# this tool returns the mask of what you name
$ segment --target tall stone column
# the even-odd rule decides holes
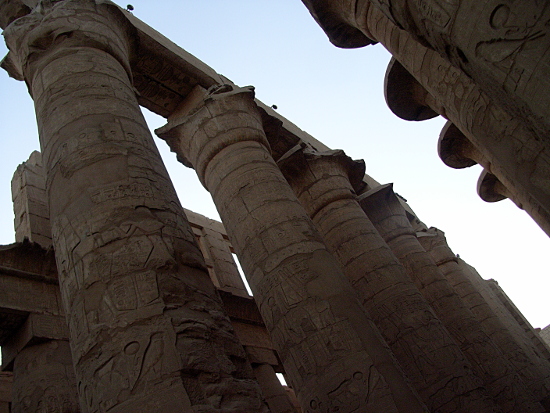
[[[329,36],[350,32],[342,29],[349,26],[354,27],[369,38],[380,42],[418,82],[433,99],[434,109],[451,121],[463,132],[491,165],[491,171],[514,195],[514,200],[528,212],[536,211],[536,222],[550,223],[550,185],[546,177],[550,168],[550,145],[545,137],[538,138],[531,127],[527,125],[515,114],[511,114],[479,88],[478,84],[435,51],[416,41],[410,33],[401,29],[377,7],[373,7],[369,0],[336,2],[323,0],[302,0]],[[347,45],[341,38],[341,46],[352,47],[356,40],[353,36]],[[548,233],[550,226],[546,224],[541,226]]]
[[[12,395],[13,395],[11,413],[44,412],[69,413],[77,413],[81,411],[79,407],[75,375],[69,342],[65,340],[49,340],[49,341],[32,345],[22,350],[15,358]]]
[[[270,409],[271,413],[296,413],[296,410],[292,404],[290,399],[286,391],[283,387],[277,376],[275,371],[271,365],[266,363],[253,365],[253,370],[263,392],[266,402]]]
[[[13,22],[4,32],[14,61],[27,82],[35,104],[47,183],[51,224],[63,302],[67,315],[81,407],[88,412],[125,412],[148,411],[179,412],[265,411],[258,385],[206,271],[204,262],[138,105],[132,84],[129,63],[134,35],[119,8],[113,4],[86,0],[44,1],[32,13]]]
[[[484,329],[501,351],[506,356],[525,383],[535,380],[546,372],[550,372],[550,365],[547,358],[540,357],[527,347],[520,345],[516,340],[512,331],[506,327],[495,313],[478,288],[471,280],[472,276],[467,273],[465,266],[459,265],[459,260],[448,245],[443,232],[435,228],[430,228],[427,232],[417,233],[419,242],[431,256],[443,274],[482,325]]]
[[[507,311],[511,314],[513,318],[525,333],[542,358],[549,360],[549,349],[547,344],[542,340],[533,327],[500,286],[496,280],[492,279],[485,281],[496,296],[503,304]]]
[[[296,390],[304,411],[308,413],[346,410],[366,412],[420,412],[425,410],[417,395],[412,391],[380,335],[370,321],[335,258],[331,255],[272,158],[252,89],[221,85],[210,90],[204,101],[185,113],[173,114],[166,126],[157,131],[185,163],[193,166],[204,186],[210,191],[232,243],[246,274],[263,319],[287,373],[291,387]]]
[[[495,411],[479,378],[474,375],[470,365],[453,339],[437,317],[388,246],[384,241],[357,202],[354,189],[364,176],[364,163],[353,161],[341,151],[319,153],[298,149],[282,158],[279,163],[292,188],[324,238],[326,244],[343,265],[347,276],[359,294],[363,304],[382,334],[417,391],[432,412],[472,412]]]
[[[385,185],[367,192],[359,197],[360,204],[382,236],[405,268],[424,296],[460,346],[463,352],[471,362],[478,376],[482,378],[491,395],[510,411],[518,412],[525,411],[523,405],[517,405],[519,399],[510,398],[510,392],[520,394],[522,385],[510,364],[478,322],[472,312],[468,309],[450,284],[437,267],[433,260],[420,244],[391,185]],[[535,395],[537,402],[542,402],[547,398],[546,377],[541,377],[539,381],[527,384]]]
[[[484,280],[475,269],[460,258],[456,259],[463,273],[479,292],[490,308],[505,328],[508,333],[513,337],[516,343],[520,346],[524,353],[528,355],[527,360],[535,365],[541,367],[540,359],[545,359],[544,355],[540,353],[526,332],[508,310],[490,287],[491,280]],[[542,365],[546,365],[546,361],[542,361]]]

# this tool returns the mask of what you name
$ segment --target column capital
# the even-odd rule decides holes
[[[72,53],[67,50],[78,48],[89,47],[101,50],[113,56],[124,68],[131,79],[130,56],[134,48],[134,42],[137,37],[133,35],[134,28],[127,20],[122,10],[113,3],[96,0],[67,0],[61,1],[43,0],[29,13],[12,21],[6,28],[3,34],[10,52],[10,74],[16,78],[25,78],[27,82],[32,83],[36,71],[63,54]]]
[[[445,237],[444,232],[434,227],[430,227],[428,230],[416,233],[418,240],[425,250],[430,253],[436,264],[439,266],[452,261],[458,263],[458,259],[449,246]]]
[[[478,163],[485,167],[489,167],[489,163],[473,144],[458,128],[453,122],[449,121],[442,128],[438,142],[438,153],[441,160],[448,166],[455,169],[463,169],[478,164]]]
[[[437,117],[442,113],[444,114],[444,108],[438,107],[436,111],[432,106],[436,106],[434,97],[414,78],[410,72],[405,69],[393,56],[389,63],[385,74],[384,83],[384,93],[386,102],[390,110],[397,116],[402,119],[412,121],[421,121]]]
[[[508,190],[495,175],[488,171],[489,170],[484,169],[480,175],[477,184],[477,191],[480,198],[486,202],[491,203],[497,202],[508,198],[512,198],[510,193]],[[515,203],[519,208],[523,209],[521,203]]]
[[[286,175],[292,176],[299,175],[304,173],[304,165],[315,169],[314,174],[323,173],[338,174],[348,178],[354,190],[358,193],[362,191],[366,184],[362,181],[365,174],[365,164],[364,160],[354,160],[350,157],[342,150],[318,151],[314,149],[300,145],[297,145],[280,158],[277,163]]]
[[[218,84],[209,88],[205,96],[192,108],[188,109],[187,115],[169,120],[167,124],[154,132],[168,143],[172,151],[178,155],[178,159],[185,165],[195,169],[201,181],[205,185],[205,173],[208,163],[220,152],[228,146],[239,142],[250,141],[255,141],[269,149],[269,144],[263,129],[261,114],[254,99],[255,94],[252,86],[240,87],[228,84]]]
[[[384,232],[383,236],[387,242],[390,240],[403,235],[416,235],[408,219],[406,212],[397,195],[393,190],[393,184],[389,183],[375,188],[359,196],[358,201],[361,206],[376,226],[384,227]]]

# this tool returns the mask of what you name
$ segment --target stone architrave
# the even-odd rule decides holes
[[[451,121],[463,132],[491,165],[491,171],[506,188],[511,191],[515,202],[522,205],[528,213],[537,212],[535,219],[550,236],[550,184],[547,177],[550,172],[550,145],[547,139],[539,139],[530,128],[521,121],[518,116],[509,113],[500,106],[500,102],[493,101],[471,78],[452,65],[435,51],[421,44],[409,33],[401,29],[377,7],[372,7],[369,1],[362,1],[357,4],[347,1],[342,3],[323,0],[302,0],[330,38],[333,32],[338,33],[343,32],[340,27],[352,26],[360,30],[364,35],[382,44],[433,98],[434,109]],[[353,37],[348,47],[356,41]],[[341,46],[345,46],[343,39]]]
[[[550,371],[550,366],[547,358],[541,357],[533,351],[532,344],[527,337],[522,342],[518,342],[518,336],[513,334],[513,328],[507,327],[497,315],[484,296],[480,284],[485,283],[479,276],[481,283],[474,283],[473,276],[468,270],[466,265],[461,265],[460,260],[452,251],[448,245],[443,232],[436,228],[431,228],[424,232],[417,233],[418,240],[425,250],[430,254],[442,273],[446,277],[467,306],[477,318],[493,341],[512,364],[522,379],[527,383],[542,374],[541,370]]]
[[[516,399],[509,396],[517,393],[521,395],[522,384],[510,363],[481,326],[472,312],[467,308],[450,283],[440,271],[432,258],[421,246],[400,202],[389,183],[359,196],[359,202],[379,232],[406,269],[413,280],[470,361],[479,377],[483,380],[487,389],[493,398],[502,406],[504,411],[517,412],[525,411],[521,403],[530,401],[525,395]],[[545,408],[549,408],[548,402],[547,377],[543,375],[536,380],[526,384],[535,396],[535,401],[541,403]]]
[[[77,413],[81,411],[79,406],[76,381],[69,342],[65,340],[51,340],[46,342],[34,344],[22,350],[15,359],[13,380],[11,413],[45,412],[68,413]]]
[[[194,167],[203,185],[210,191],[228,234],[246,274],[263,319],[283,364],[291,386],[296,390],[304,412],[310,413],[342,410],[368,412],[424,412],[425,408],[409,385],[380,335],[366,314],[337,261],[328,251],[316,229],[297,199],[271,156],[252,88],[238,88],[228,85],[220,85],[211,89],[202,101],[190,109],[183,105],[182,111],[171,116],[167,125],[157,131],[158,135],[166,140],[179,159]]]
[[[144,411],[186,412],[200,410],[215,412],[234,410],[263,412],[266,408],[243,349],[236,337],[205,269],[204,262],[139,107],[131,81],[129,61],[135,37],[122,12],[114,4],[87,0],[45,1],[30,14],[12,22],[4,32],[15,65],[27,82],[35,104],[47,183],[52,232],[64,308],[67,316],[80,401],[83,411],[92,412],[108,411],[113,413]]]
[[[406,271],[377,231],[357,202],[354,189],[364,176],[364,162],[353,161],[341,151],[335,151],[319,153],[308,150],[297,149],[279,160],[278,164],[304,207],[319,230],[332,253],[340,260],[347,276],[358,293],[365,308],[389,345],[413,386],[431,411],[444,412],[471,412],[494,411],[494,407],[488,399],[482,382],[472,371],[469,363],[453,339],[409,277]]]

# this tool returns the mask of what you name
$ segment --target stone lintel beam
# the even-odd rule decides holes
[[[203,185],[210,191],[228,234],[243,266],[262,317],[284,366],[291,385],[297,392],[303,408],[326,411],[356,406],[357,411],[366,411],[380,409],[388,412],[415,411],[421,412],[425,409],[403,379],[386,347],[380,347],[381,337],[369,335],[363,326],[370,322],[335,259],[329,252],[271,156],[252,88],[237,88],[231,85],[220,85],[211,89],[203,103],[190,112],[188,116],[157,130],[157,134],[168,142],[172,150],[191,163]]]
[[[27,313],[40,313],[54,315],[63,315],[59,290],[59,286],[57,280],[52,278],[4,267],[0,267],[0,308],[4,308]]]
[[[490,168],[490,163],[464,134],[459,130],[457,126],[448,120],[442,129],[438,142],[438,153],[441,160],[448,166],[455,169],[463,169],[478,164],[482,165],[485,169]]]
[[[392,56],[387,68],[384,81],[384,93],[387,105],[392,112],[401,119],[412,121],[421,121],[434,118],[440,115],[445,116],[444,112],[444,108],[438,108],[438,112],[432,108],[436,106],[435,100],[419,82]]]
[[[166,118],[175,112],[192,94],[197,93],[195,89],[206,89],[215,84],[231,82],[213,69],[168,39],[127,11],[120,9],[130,25],[134,28],[138,41],[138,49],[135,54],[136,58],[131,61],[132,74],[140,105]],[[311,147],[321,151],[330,149],[271,108],[260,101],[256,100],[264,121],[264,125],[275,160],[299,142],[304,142]],[[20,81],[24,79],[11,52],[4,59],[1,66],[14,78]],[[274,131],[267,125],[273,121],[282,122],[276,136],[272,136]],[[371,187],[379,185],[372,177],[365,175],[365,182]],[[32,3],[37,0],[13,0]],[[105,1],[117,7],[114,3]]]
[[[30,346],[40,343],[52,340],[60,340],[69,341],[69,335],[65,317],[59,315],[37,314],[29,314],[26,320],[23,324],[7,341],[2,344],[2,370],[12,371],[13,367],[13,362],[21,351]]]
[[[319,230],[331,252],[338,258],[355,290],[359,293],[363,305],[393,352],[413,386],[431,411],[446,413],[484,411],[484,401],[487,397],[480,387],[479,379],[473,374],[465,357],[448,332],[419,291],[395,256],[357,202],[350,180],[354,163],[350,158],[331,154],[311,154],[304,150],[286,158],[279,165],[297,196]],[[417,363],[418,359],[423,359],[425,363]]]
[[[379,232],[406,269],[417,286],[469,360],[474,371],[482,380],[493,401],[505,412],[537,411],[537,403],[547,397],[546,390],[547,376],[541,375],[528,384],[530,392],[536,395],[535,400],[525,393],[517,390],[522,388],[517,374],[505,356],[460,297],[433,260],[418,241],[416,234],[409,223],[404,210],[390,186],[386,186],[377,190],[370,191],[359,198],[359,202]]]

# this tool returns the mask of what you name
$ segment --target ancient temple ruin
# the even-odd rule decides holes
[[[254,88],[236,85],[109,0],[0,0],[0,24],[10,51],[1,64],[13,78],[26,82],[35,104],[42,151],[33,153],[15,172],[12,185],[17,243],[0,247],[0,340],[3,372],[0,376],[0,413],[9,412],[264,412],[279,413],[478,412],[541,413],[550,411],[550,349],[494,280],[487,281],[449,248],[442,230],[426,227],[403,198],[365,173],[365,162],[354,160],[342,151],[330,149],[255,98]],[[397,56],[388,69],[386,97],[394,112],[414,120],[441,114],[452,120],[441,134],[440,153],[446,164],[459,165],[478,162],[486,168],[479,190],[486,198],[507,196],[525,208],[545,231],[547,211],[540,190],[547,181],[541,168],[526,176],[504,161],[509,154],[476,143],[471,136],[484,138],[509,131],[541,146],[536,162],[544,165],[544,140],[532,138],[534,117],[512,119],[505,132],[499,122],[484,122],[466,114],[468,104],[488,98],[472,77],[455,69],[424,39],[392,13],[400,7],[376,1],[357,2],[353,17],[343,3],[304,1],[337,46],[356,47],[380,40]],[[215,201],[222,223],[182,207],[141,112],[140,105],[166,118],[166,125],[156,131],[185,167],[193,168]],[[460,105],[433,85],[450,76],[469,90]],[[485,109],[498,119],[511,117],[497,100]],[[249,294],[233,256],[237,255],[253,295]],[[520,100],[509,102],[512,109],[527,113]]]

